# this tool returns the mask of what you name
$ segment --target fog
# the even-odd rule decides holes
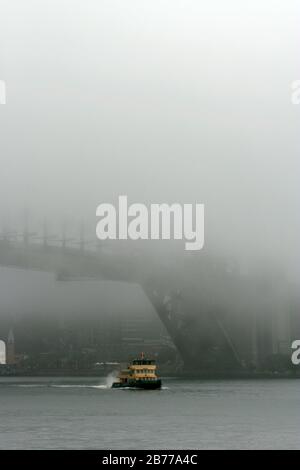
[[[155,1],[135,0],[45,1],[0,0],[0,78],[6,81],[7,104],[0,107],[0,214],[4,225],[22,228],[25,209],[28,213],[29,226],[40,227],[44,218],[57,232],[64,217],[73,229],[83,219],[91,237],[95,237],[96,207],[102,202],[115,202],[120,194],[128,195],[129,202],[152,203],[205,203],[205,250],[235,257],[238,261],[254,259],[263,264],[267,257],[297,279],[299,218],[299,108],[291,104],[290,83],[299,77],[299,5],[297,1],[255,0],[251,2],[212,0],[169,0]]]

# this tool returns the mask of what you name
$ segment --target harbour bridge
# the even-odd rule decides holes
[[[26,230],[21,234],[11,231],[2,232],[0,243],[0,266],[11,267],[27,270],[37,270],[54,273],[58,282],[80,278],[122,282],[139,284],[150,301],[169,334],[186,368],[196,369],[207,368],[213,363],[218,369],[228,368],[241,369],[245,363],[244,354],[236,340],[240,335],[232,330],[232,320],[228,319],[228,311],[224,299],[232,296],[237,289],[243,289],[239,279],[225,261],[214,258],[204,252],[192,257],[185,252],[182,256],[154,256],[145,252],[137,252],[125,245],[121,248],[113,242],[87,242],[82,232],[77,240],[68,239],[64,234],[60,237],[50,237],[45,233],[39,236]],[[250,349],[253,347],[251,333],[248,339]]]

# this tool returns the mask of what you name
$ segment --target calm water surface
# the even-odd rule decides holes
[[[259,448],[268,449],[300,449],[300,380],[211,381],[164,379],[164,387],[162,391],[117,390],[110,389],[104,378],[0,378],[0,449],[7,449],[148,449],[204,449],[222,448],[227,449]]]

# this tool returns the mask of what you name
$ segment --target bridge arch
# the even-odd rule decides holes
[[[142,289],[154,308],[170,336],[185,366],[191,367],[193,371],[207,363],[212,355],[217,367],[223,369],[223,365],[240,368],[242,363],[235,347],[222,321],[221,316],[216,314],[212,292],[202,287],[205,299],[195,311],[194,305],[198,305],[194,298],[199,289],[200,279],[204,282],[207,277],[206,270],[213,276],[215,271],[215,263],[208,260],[204,263],[200,275],[197,271],[197,280],[196,284],[185,283],[188,290],[182,296],[180,290],[184,274],[180,274],[180,267],[186,266],[186,261],[178,263],[176,258],[167,263],[162,259],[157,260],[147,254],[142,258],[137,254],[136,256],[121,250],[117,252],[101,250],[97,252],[80,249],[55,246],[14,242],[0,241],[0,269],[7,267],[55,274],[57,280],[62,282],[83,279],[133,283],[138,284]],[[11,351],[10,344],[14,341],[8,341],[6,355],[10,364]]]

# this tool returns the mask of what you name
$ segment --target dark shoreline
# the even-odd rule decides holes
[[[300,372],[251,372],[247,371],[239,372],[218,373],[214,372],[203,372],[193,373],[189,371],[178,373],[179,372],[161,371],[161,378],[176,379],[203,380],[253,380],[268,379],[272,380],[277,379],[300,379]],[[104,378],[114,373],[114,371],[107,371],[81,370],[76,371],[66,370],[53,370],[29,371],[20,370],[20,371],[9,372],[7,371],[4,373],[0,371],[0,378],[45,378],[49,377],[66,378],[86,377],[89,378]]]

